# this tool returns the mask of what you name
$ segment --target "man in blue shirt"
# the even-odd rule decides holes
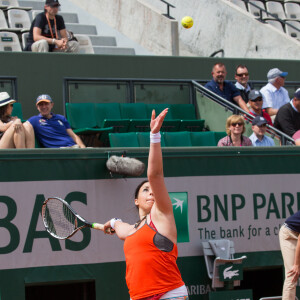
[[[36,106],[40,114],[36,116],[29,118],[27,122],[31,124],[34,130],[36,138],[43,147],[50,148],[63,148],[67,147],[74,148],[85,148],[85,146],[80,138],[74,133],[65,117],[61,115],[57,114],[53,114],[51,111],[54,105],[54,104],[50,96],[46,94],[43,94],[38,97],[36,101]]]
[[[205,85],[206,88],[236,105],[240,106],[241,108],[247,112],[249,112],[249,110],[245,102],[242,98],[240,92],[236,87],[236,86],[229,81],[225,80],[227,73],[225,65],[222,63],[217,63],[213,66],[212,73],[213,79]]]
[[[273,139],[265,135],[267,127],[265,126],[269,123],[267,121],[264,117],[260,116],[256,116],[252,121],[252,128],[253,134],[249,137],[251,141],[253,146],[275,146]]]

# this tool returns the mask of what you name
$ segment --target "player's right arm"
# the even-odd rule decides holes
[[[128,235],[133,231],[134,227],[134,225],[131,225],[127,223],[120,221],[122,220],[116,220],[114,224],[114,228],[115,232],[117,235],[121,240],[125,240]],[[112,229],[111,224],[111,219],[104,224],[104,231],[105,233],[107,229]]]

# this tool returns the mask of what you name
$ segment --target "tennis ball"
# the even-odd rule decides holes
[[[187,29],[192,27],[193,25],[193,20],[190,16],[186,16],[182,18],[181,23],[183,27]]]

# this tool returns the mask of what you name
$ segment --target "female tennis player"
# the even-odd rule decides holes
[[[165,185],[163,171],[162,154],[160,142],[160,128],[169,109],[165,109],[155,119],[155,112],[153,109],[150,125],[151,130],[150,137],[150,150],[148,160],[148,171],[147,169],[148,180],[141,183],[137,188],[135,199],[135,204],[138,208],[140,220],[136,224],[132,225],[115,218],[109,221],[104,225],[104,229],[113,228],[120,239],[124,240],[124,250],[126,261],[126,280],[131,300],[156,300],[161,299],[184,300],[188,299],[188,293],[176,263],[178,254],[177,245],[177,233],[171,200],[170,199]]]

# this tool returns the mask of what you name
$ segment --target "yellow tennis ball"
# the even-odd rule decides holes
[[[193,25],[193,21],[192,17],[188,16],[186,16],[182,18],[181,23],[184,28],[188,28],[187,29],[192,27]]]

